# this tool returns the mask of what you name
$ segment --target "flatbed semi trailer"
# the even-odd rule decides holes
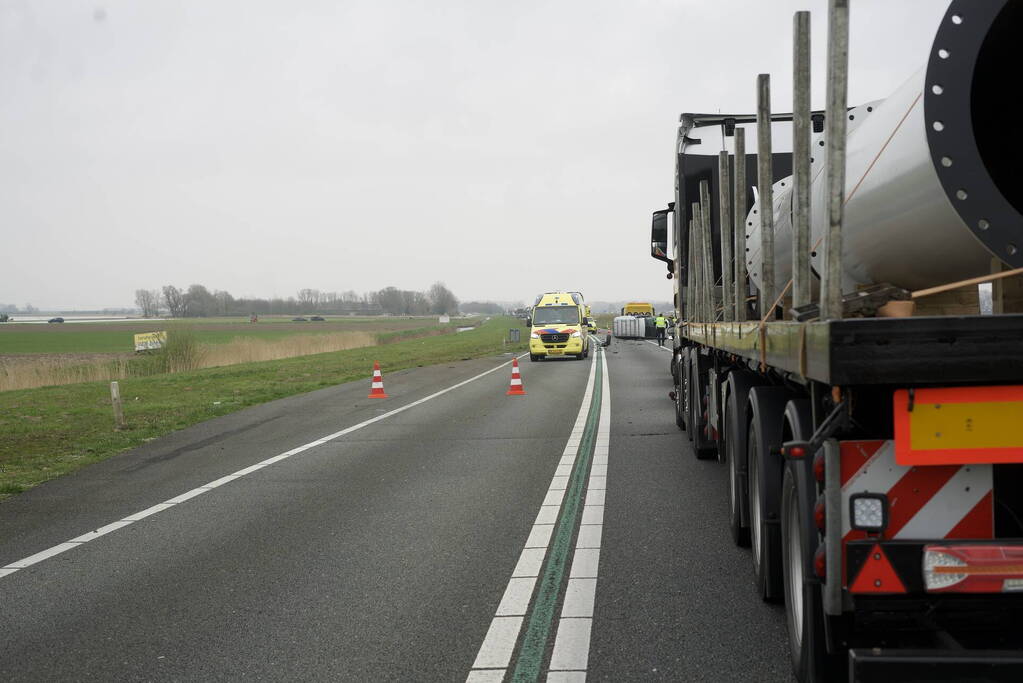
[[[1002,129],[1004,148],[992,147],[990,129],[1007,121],[1009,85],[997,81],[1023,25],[1023,3],[1011,0],[953,1],[942,20],[926,68],[888,99],[850,108],[844,102],[847,2],[830,0],[828,111],[809,111],[808,13],[797,13],[793,114],[771,114],[768,81],[761,76],[758,114],[683,114],[679,120],[675,201],[653,215],[650,249],[675,281],[676,337],[670,366],[676,421],[698,459],[716,459],[728,468],[728,525],[735,543],[750,547],[756,590],[763,599],[785,604],[793,670],[798,680],[1023,680],[1023,298],[1020,277],[1023,218],[1019,174],[1006,161],[1018,158],[1020,136]],[[992,311],[982,315],[979,282],[989,282]],[[782,127],[791,127],[793,147],[770,143]],[[936,134],[942,126],[957,128],[952,144]],[[746,154],[745,140],[757,139],[757,154]],[[953,166],[969,170],[965,177],[948,173]]]

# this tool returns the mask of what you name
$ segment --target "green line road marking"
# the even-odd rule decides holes
[[[567,563],[571,550],[571,541],[581,515],[583,493],[585,489],[594,447],[601,406],[602,388],[602,354],[597,354],[595,378],[591,402],[582,438],[551,548],[543,566],[541,582],[529,616],[527,629],[515,664],[512,680],[517,683],[532,683],[539,680],[546,647],[552,627],[558,598],[563,586]]]

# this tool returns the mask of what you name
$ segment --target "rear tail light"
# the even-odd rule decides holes
[[[825,529],[826,519],[825,502],[823,496],[819,496],[814,507],[814,519],[817,529],[823,532]]]
[[[803,459],[808,455],[809,451],[808,445],[804,442],[785,442],[779,450],[782,456],[787,459]]]
[[[826,576],[826,541],[818,546],[813,559],[813,565],[815,574],[823,580]]]
[[[930,592],[995,593],[1023,591],[1023,545],[957,545],[941,546],[929,545],[924,547],[923,562],[923,574],[926,590]]]
[[[815,454],[813,462],[813,473],[817,482],[822,483],[824,482],[825,474],[825,458],[823,448]]]

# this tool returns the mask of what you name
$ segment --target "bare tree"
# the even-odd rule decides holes
[[[316,308],[320,300],[320,294],[319,290],[306,288],[298,291],[298,302],[303,311],[311,311]]]
[[[193,284],[188,289],[184,296],[185,302],[185,311],[184,315],[190,317],[207,317],[212,315],[216,315],[217,307],[217,302],[213,294],[204,286],[200,284]]]
[[[394,315],[403,314],[404,303],[401,291],[392,286],[378,291],[375,295],[376,302],[384,312]]]
[[[147,318],[156,316],[158,312],[160,297],[158,290],[139,289],[135,291],[135,303],[141,311],[143,317]]]
[[[164,304],[172,317],[184,317],[185,313],[185,296],[183,292],[173,285],[167,285],[162,288]]]
[[[457,313],[459,304],[458,300],[455,296],[443,283],[438,281],[431,286],[428,292],[428,296],[430,303],[430,311],[437,314]]]

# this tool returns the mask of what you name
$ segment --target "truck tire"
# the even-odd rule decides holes
[[[679,360],[679,375],[680,379],[676,389],[676,422],[680,428],[687,432],[687,437],[691,440],[692,436],[688,434],[689,428],[688,418],[689,372],[689,365],[688,363],[690,348],[682,349]]]
[[[749,547],[750,543],[747,467],[747,440],[749,419],[747,411],[749,392],[751,388],[760,384],[760,379],[754,374],[740,370],[734,370],[729,373],[723,387],[724,394],[723,407],[723,443],[721,447],[725,464],[728,468],[729,478],[729,523],[732,539],[738,547]]]
[[[809,497],[806,493],[815,489],[812,481],[808,481],[807,468],[801,463],[786,463],[783,480],[781,506],[781,527],[784,597],[792,668],[796,679],[802,683],[816,683],[840,678],[840,658],[827,652],[827,636],[822,606],[821,585],[811,578],[813,557],[818,541],[818,534],[813,522],[813,509],[805,504]]]
[[[675,421],[678,428],[683,431],[686,431],[685,414],[685,405],[683,391],[679,381],[674,383],[674,389],[673,393],[674,397]]]
[[[529,356],[529,360],[532,362],[536,362],[540,360],[540,356],[532,353]]]
[[[750,421],[747,440],[747,463],[751,544],[754,573],[758,592],[764,601],[775,602],[782,598],[781,544],[779,522],[781,483],[783,471],[781,455],[771,455],[782,443],[785,409],[790,396],[789,389],[777,386],[762,386],[751,389],[749,398]]]
[[[689,379],[688,410],[686,422],[694,454],[698,460],[717,458],[717,443],[705,434],[706,425],[704,399],[706,381],[709,369],[709,360],[695,349],[690,353],[689,366]]]

